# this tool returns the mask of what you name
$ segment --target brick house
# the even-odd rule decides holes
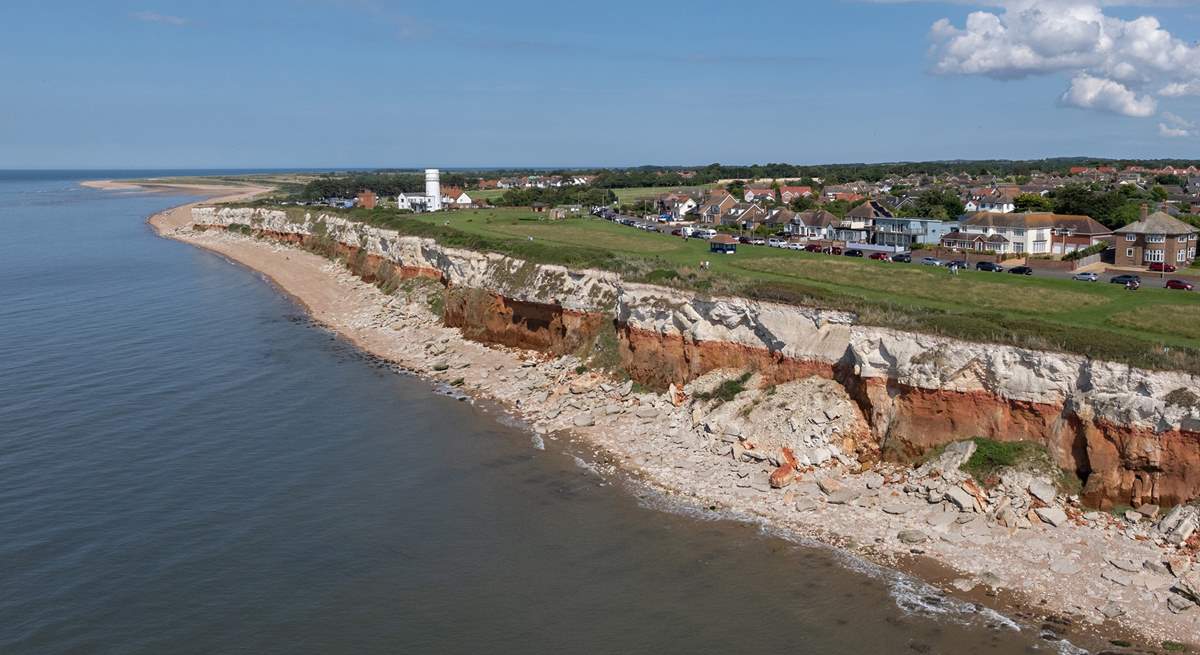
[[[1200,229],[1174,218],[1162,211],[1147,215],[1147,208],[1143,206],[1141,219],[1116,230],[1116,251],[1115,262],[1117,266],[1141,267],[1153,263],[1170,263],[1181,267],[1190,265],[1196,258],[1198,237]]]

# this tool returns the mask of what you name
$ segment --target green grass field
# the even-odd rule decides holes
[[[1134,293],[1118,285],[968,271],[954,277],[941,268],[815,254],[755,246],[741,246],[736,255],[710,255],[707,242],[642,231],[591,217],[554,221],[522,209],[495,209],[406,216],[395,212],[355,210],[348,214],[371,224],[438,239],[446,244],[504,253],[532,261],[614,270],[635,281],[648,281],[706,293],[741,295],[780,302],[811,305],[856,312],[863,323],[989,342],[1066,351],[1154,368],[1200,371],[1200,293],[1168,290],[1149,285]],[[702,261],[712,262],[708,271],[699,268]]]
[[[653,199],[660,195],[672,192],[681,191],[692,191],[710,188],[714,186],[710,184],[690,187],[643,187],[619,189],[612,189],[616,195],[619,203],[624,204],[632,203],[641,200]]]

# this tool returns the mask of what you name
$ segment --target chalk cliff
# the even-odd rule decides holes
[[[1061,466],[1086,478],[1085,499],[1097,505],[1154,503],[1173,504],[1200,498],[1200,379],[1186,373],[1154,371],[1072,355],[969,342],[856,324],[856,316],[846,313],[735,298],[710,297],[671,288],[626,282],[614,273],[535,264],[501,255],[444,247],[434,242],[314,212],[301,219],[279,210],[201,207],[192,211],[195,225],[213,228],[235,227],[262,237],[343,254],[355,272],[367,279],[429,277],[446,285],[445,320],[474,339],[561,354],[586,351],[607,332],[615,332],[621,367],[634,379],[656,386],[686,382],[718,368],[753,369],[775,384],[817,376],[837,382],[849,392],[867,418],[875,442],[858,455],[914,456],[943,443],[977,435],[1003,440],[1032,440],[1045,444]]]

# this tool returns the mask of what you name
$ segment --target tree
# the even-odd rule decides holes
[[[1150,189],[1150,195],[1153,200],[1157,202],[1162,202],[1168,199],[1168,192],[1161,186],[1156,185]]]
[[[1014,200],[1015,211],[1020,212],[1047,212],[1054,210],[1054,201],[1039,194],[1028,193],[1018,195]]]
[[[816,206],[816,201],[810,196],[800,196],[793,199],[790,204],[791,209],[798,212],[809,210]]]
[[[936,188],[927,190],[918,195],[915,202],[908,205],[901,210],[902,216],[935,218],[944,220],[957,217],[964,213],[965,208],[957,193],[947,188]]]

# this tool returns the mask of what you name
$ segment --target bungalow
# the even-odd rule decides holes
[[[1112,231],[1090,217],[1075,215],[1062,215],[1044,212],[1040,213],[992,213],[982,212],[971,215],[960,223],[958,229],[942,236],[942,244],[947,247],[967,250],[988,251],[1008,254],[1061,255],[1106,241],[1112,235]]]
[[[791,235],[801,237],[813,239],[833,239],[833,231],[840,221],[837,216],[823,209],[808,211],[796,213],[789,226],[785,226],[785,231]]]
[[[465,191],[457,187],[445,187],[442,192],[442,205],[446,208],[468,208],[473,206],[474,202]]]
[[[1200,229],[1160,212],[1147,215],[1147,207],[1143,206],[1141,219],[1116,230],[1116,251],[1115,263],[1119,266],[1143,266],[1152,263],[1169,263],[1181,266],[1190,265],[1197,257],[1197,241]]]
[[[671,215],[672,219],[676,220],[680,220],[699,206],[698,202],[693,198],[685,194],[669,193],[658,198],[657,203],[658,210],[662,213]]]
[[[794,200],[804,197],[811,197],[815,194],[810,186],[782,186],[780,189],[780,200],[785,203],[790,203]]]
[[[749,203],[738,203],[720,216],[719,224],[725,226],[736,227],[746,230],[754,230],[766,220],[767,213],[760,205]]]
[[[776,198],[774,189],[770,188],[746,188],[744,196],[745,202],[774,201]]]

